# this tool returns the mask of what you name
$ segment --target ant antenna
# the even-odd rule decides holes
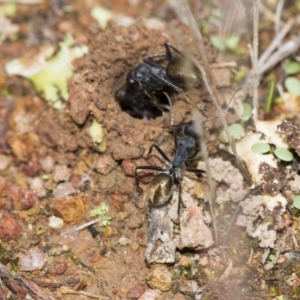
[[[236,90],[231,97],[228,103],[225,112],[226,110],[225,114],[225,116],[228,112],[230,105],[231,102],[236,94],[241,90],[243,89],[241,88],[240,88]]]
[[[230,104],[234,97],[237,93],[238,92],[243,89],[241,88],[240,88],[236,90],[231,97],[228,103],[224,113],[224,116],[226,116],[230,107]],[[209,121],[213,120],[220,117],[221,116],[215,116],[210,118],[209,118],[203,121],[203,123],[205,123]]]

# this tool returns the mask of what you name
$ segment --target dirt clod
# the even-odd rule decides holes
[[[54,201],[51,208],[55,215],[61,218],[67,223],[71,224],[75,224],[81,220],[86,210],[85,198],[81,195],[75,195],[73,196],[69,196],[65,198],[61,198],[54,200]]]
[[[22,229],[19,223],[14,215],[10,213],[6,212],[1,212],[0,215],[0,238],[6,238],[15,236],[19,235],[22,231]]]
[[[135,173],[135,168],[137,165],[135,161],[131,160],[123,160],[122,163],[122,167],[124,171],[124,172],[127,176],[131,176],[133,177]]]
[[[36,247],[29,249],[29,251],[24,255],[26,256],[21,257],[19,262],[20,268],[24,271],[32,271],[38,269],[42,269],[46,262],[46,255],[37,247]]]
[[[131,300],[135,300],[139,298],[145,291],[146,287],[144,284],[140,284],[140,283],[130,288],[126,294],[126,299]]]
[[[115,161],[116,160],[117,161],[127,159],[127,160],[137,158],[141,156],[143,152],[143,151],[136,146],[124,145],[126,144],[118,143],[114,143],[111,145],[112,151],[112,155]]]
[[[53,180],[56,182],[67,181],[70,177],[71,174],[69,168],[65,165],[57,165],[54,167],[53,176]]]
[[[150,271],[149,275],[147,277],[147,284],[152,288],[156,288],[162,291],[167,291],[171,289],[173,284],[172,283],[172,279],[171,274],[168,269],[166,265],[155,265]]]
[[[95,158],[93,166],[95,170],[99,173],[103,175],[106,175],[114,169],[115,165],[116,165],[114,160],[108,155],[97,155]]]
[[[61,262],[56,262],[53,269],[53,273],[58,275],[62,275],[66,270],[68,266],[66,262],[63,262],[59,261]]]

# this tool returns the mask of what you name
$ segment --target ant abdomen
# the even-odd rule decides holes
[[[148,187],[148,196],[152,207],[160,207],[164,206],[171,200],[171,196],[173,191],[174,183],[173,177],[166,173],[159,173],[153,178]]]
[[[201,75],[199,71],[191,61],[187,59],[182,58],[180,59],[175,59],[169,63],[166,69],[167,73],[167,74],[171,79],[173,84],[180,87],[184,90],[188,90],[199,86],[201,82]]]

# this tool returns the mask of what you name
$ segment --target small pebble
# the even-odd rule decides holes
[[[185,255],[183,255],[180,257],[179,264],[181,266],[186,267],[190,265],[191,265],[192,262],[190,257]]]
[[[134,252],[138,250],[140,246],[138,243],[135,242],[131,243],[130,248],[131,246],[131,248]]]
[[[31,271],[39,269],[42,269],[46,262],[47,261],[46,256],[38,247],[30,248],[26,255],[20,258],[19,263],[20,268],[24,271]]]
[[[54,266],[54,274],[60,275],[64,273],[67,268],[67,263],[65,262],[57,262]]]
[[[126,299],[131,300],[135,300],[139,298],[145,291],[146,288],[144,284],[138,284],[130,288],[126,294]]]
[[[54,159],[50,156],[46,156],[46,157],[40,160],[41,168],[47,173],[53,172],[52,171],[54,167]]]
[[[19,189],[18,193],[19,199],[18,197],[19,202],[21,205],[22,209],[26,210],[31,208],[37,204],[39,200],[37,193],[34,190],[30,189],[26,189],[23,188]]]
[[[0,214],[0,238],[4,239],[2,238],[10,237],[18,235],[22,232],[22,228],[21,227],[17,221],[15,216],[14,215],[7,212],[3,212],[1,213]]]
[[[207,256],[202,257],[199,261],[199,264],[204,267],[208,265],[209,261]]]
[[[137,299],[140,300],[155,300],[163,293],[158,289],[151,289],[147,290],[142,296]]]
[[[133,229],[135,229],[141,227],[143,223],[143,221],[142,217],[136,214],[131,214],[126,223],[128,227],[128,228]]]
[[[77,192],[75,188],[73,186],[71,182],[63,182],[59,184],[58,184],[56,188],[54,189],[53,194],[55,198],[64,198],[68,196],[76,193]]]
[[[86,200],[84,196],[82,195],[74,195],[63,198],[55,199],[52,204],[51,208],[55,215],[61,218],[67,223],[72,224],[76,224],[81,220],[84,215],[86,211]]]
[[[127,176],[131,176],[133,177],[135,173],[135,168],[137,165],[135,161],[131,160],[123,160],[121,165],[124,172]]]
[[[63,245],[62,248],[63,251],[65,252],[69,250],[69,247],[67,245]]]
[[[112,227],[110,226],[106,226],[103,231],[104,236],[106,237],[110,237],[113,233]]]
[[[55,182],[68,181],[69,177],[70,179],[71,172],[70,174],[70,169],[65,165],[57,165],[54,167],[53,174],[53,179]]]
[[[49,219],[49,227],[57,230],[61,229],[64,225],[64,221],[62,219],[55,216],[51,216]]]
[[[126,246],[130,244],[130,239],[127,238],[123,236],[124,237],[120,237],[118,241],[118,245],[119,244],[122,246]]]
[[[37,194],[38,197],[42,197],[46,195],[46,191],[44,187],[43,181],[40,177],[37,177],[33,178],[28,178],[28,182],[30,187],[30,189],[34,190]]]
[[[153,269],[150,272],[146,279],[148,284],[151,288],[157,288],[162,291],[164,292],[170,290],[172,287],[172,276],[167,267],[168,266],[162,265],[155,265]]]
[[[11,157],[6,155],[0,154],[0,171],[2,171],[6,170],[9,166],[12,160]]]
[[[93,165],[93,167],[99,174],[106,175],[114,169],[116,163],[115,162],[109,155],[97,155]]]

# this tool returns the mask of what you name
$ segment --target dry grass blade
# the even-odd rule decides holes
[[[200,135],[201,151],[202,156],[205,162],[207,173],[207,179],[209,187],[209,194],[208,192],[206,196],[208,199],[212,220],[213,229],[214,237],[215,244],[218,246],[219,242],[217,230],[217,226],[215,209],[216,203],[215,201],[216,197],[215,190],[209,163],[209,154],[208,152],[205,138],[203,122],[200,122],[201,118],[200,112],[198,110],[194,110],[193,113],[193,119],[195,124],[196,130],[199,134]]]
[[[196,43],[197,43],[203,64],[203,67],[198,60],[194,59],[194,64],[199,68],[201,72],[203,77],[203,81],[214,104],[217,109],[221,122],[226,134],[229,143],[233,153],[237,160],[238,165],[247,183],[251,186],[251,178],[248,171],[243,163],[242,159],[238,155],[236,149],[234,140],[232,139],[228,129],[227,121],[226,120],[221,106],[219,105],[220,101],[218,100],[221,96],[212,80],[210,71],[210,67],[208,61],[204,46],[203,38],[201,33],[196,22],[188,4],[186,0],[177,0],[179,5],[181,5],[182,9],[182,14],[184,14],[184,19],[187,19],[188,23],[190,27]]]
[[[256,123],[258,119],[258,97],[259,77],[258,56],[258,32],[259,16],[257,0],[253,0],[253,49],[252,64],[253,86],[253,117],[254,123]]]

